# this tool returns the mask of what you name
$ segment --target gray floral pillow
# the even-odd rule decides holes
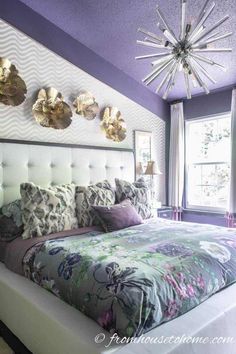
[[[77,228],[78,224],[75,212],[75,185],[64,185],[46,188],[44,188],[37,186],[32,183],[22,183],[20,189],[22,200],[22,217],[24,225],[24,232],[22,236],[25,239],[42,236],[66,230]]]
[[[145,181],[141,178],[135,182],[133,183],[119,179],[115,178],[116,188],[116,193],[117,199],[119,203],[126,199],[130,199],[132,203],[136,210],[143,219],[147,219],[151,217],[152,217],[152,212],[150,196],[150,191]]]
[[[0,211],[0,240],[3,241],[11,241],[17,237],[21,236],[23,232],[23,225],[21,207],[21,200],[17,200],[3,206]]]
[[[77,186],[76,189],[76,199],[77,217],[79,226],[84,227],[97,225],[101,224],[97,216],[91,206],[109,206],[115,204],[115,191],[112,187],[109,182],[105,180],[105,181],[98,183],[95,185],[91,185],[87,187],[83,187]]]

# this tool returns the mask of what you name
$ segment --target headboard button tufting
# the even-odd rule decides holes
[[[44,187],[54,187],[59,184],[64,184],[73,182],[75,185],[86,186],[97,183],[106,177],[113,186],[115,177],[119,178],[123,177],[128,180],[132,181],[134,174],[133,162],[134,157],[132,152],[128,152],[109,150],[101,150],[88,148],[75,148],[47,145],[43,146],[39,145],[22,143],[18,144],[6,142],[0,146],[1,159],[2,167],[0,175],[0,183],[2,186],[0,189],[0,208],[3,202],[17,200],[20,196],[20,184],[29,180],[37,185]],[[124,171],[121,170],[120,166],[124,167]]]

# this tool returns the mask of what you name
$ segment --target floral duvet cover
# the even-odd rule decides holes
[[[96,321],[102,327],[112,333],[116,332],[122,337],[138,336],[161,324],[185,313],[199,304],[221,289],[236,281],[236,230],[213,226],[156,219],[144,224],[105,234],[96,231],[83,235],[39,242],[28,251],[23,259],[24,275]]]

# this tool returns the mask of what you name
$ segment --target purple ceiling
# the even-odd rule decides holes
[[[64,31],[127,74],[140,83],[145,75],[151,71],[150,61],[135,61],[134,56],[153,52],[153,49],[148,48],[136,45],[136,39],[142,37],[137,32],[137,28],[141,26],[151,31],[158,32],[156,24],[158,20],[155,11],[157,2],[166,16],[170,24],[177,33],[179,26],[179,0],[86,0],[20,0]],[[213,90],[234,85],[236,82],[236,35],[217,42],[217,46],[233,48],[233,53],[211,54],[207,53],[208,57],[212,57],[216,61],[223,64],[227,67],[227,74],[216,68],[210,71],[217,81],[216,85],[209,83],[209,88]],[[211,25],[227,14],[231,16],[230,20],[221,26],[221,32],[234,31],[236,34],[236,23],[235,19],[236,7],[236,0],[215,0],[216,4],[215,10],[208,20],[206,24]],[[186,97],[184,83],[182,79],[181,73],[178,73],[176,84],[169,97],[170,100]],[[188,0],[188,18],[195,16],[198,12],[205,0]],[[151,85],[150,89],[154,91],[157,85],[157,81]],[[194,95],[202,92],[198,88],[193,90]]]

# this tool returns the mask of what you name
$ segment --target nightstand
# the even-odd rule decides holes
[[[171,207],[166,206],[162,206],[162,207],[156,209],[157,211],[157,217],[171,220],[173,219],[173,212]]]

